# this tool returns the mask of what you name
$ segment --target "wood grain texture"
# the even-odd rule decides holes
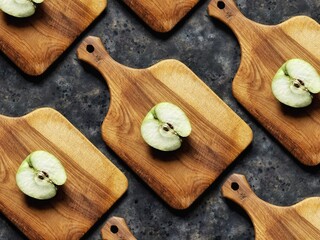
[[[292,206],[283,207],[272,205],[258,198],[251,189],[244,175],[234,174],[227,179],[222,188],[222,195],[240,205],[249,215],[253,223],[255,230],[255,239],[258,240],[302,240],[300,239],[316,240],[320,239],[320,197],[308,198]]]
[[[123,218],[117,217],[111,217],[103,227],[101,230],[102,240],[136,240],[136,239],[131,232],[126,222]]]
[[[111,100],[109,110],[102,126],[102,135],[104,140],[151,188],[173,208],[182,209],[189,207],[195,200],[248,145],[252,139],[252,131],[243,121],[187,67],[179,61],[173,60],[166,60],[146,69],[134,69],[126,67],[114,61],[108,54],[99,38],[87,37],[78,49],[78,57],[98,69],[107,81],[110,90]],[[140,135],[140,128],[142,121],[149,110],[158,102],[168,101],[182,108],[190,120],[193,129],[191,134],[183,143],[179,150],[172,152],[161,152],[153,149],[146,144]]]
[[[229,26],[234,32],[240,43],[242,56],[240,66],[236,75],[233,81],[233,93],[235,97],[261,124],[303,164],[312,166],[320,164],[320,144],[319,140],[320,134],[320,96],[315,94],[313,102],[309,107],[301,109],[296,109],[284,106],[276,100],[271,91],[271,83],[274,76],[278,69],[288,60],[294,58],[300,58],[305,60],[310,63],[320,72],[320,26],[317,22],[310,18],[305,16],[300,16],[292,18],[278,25],[273,26],[269,26],[256,23],[244,17],[238,9],[233,0],[224,0],[219,3],[224,2],[225,6],[223,9],[218,8],[218,0],[213,0],[209,6],[209,14],[214,17],[219,19]]]
[[[171,30],[200,0],[121,0],[124,2],[147,24],[154,30],[158,32],[167,32]]]
[[[36,9],[36,13],[31,17],[22,19],[14,18],[7,15],[0,11],[0,50],[6,54],[22,71],[30,75],[41,75],[72,43],[97,17],[106,8],[107,0],[65,0],[61,1],[53,0],[46,0]]]
[[[23,117],[13,118],[0,116],[0,183],[1,187],[0,196],[0,211],[10,220],[30,239],[80,239],[91,227],[123,194],[127,188],[127,180],[125,176],[69,122],[58,112],[49,108],[41,108]],[[24,195],[16,186],[15,175],[21,163],[34,150],[45,150],[55,155],[62,163],[66,170],[68,178],[66,183],[59,189],[57,195],[52,199],[43,201],[32,199]]]

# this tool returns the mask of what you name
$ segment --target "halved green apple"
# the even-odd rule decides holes
[[[58,186],[62,185],[67,181],[67,176],[64,168],[60,161],[53,155],[45,151],[35,151],[28,156],[22,163],[19,168],[16,175],[16,182],[20,190],[27,195],[33,198],[42,200],[51,198],[55,196],[57,192]]]
[[[301,59],[291,59],[284,63],[278,71],[274,77],[272,83],[272,91],[274,96],[282,103],[289,106],[297,108],[305,107],[311,104],[313,95],[320,92],[320,77],[317,71],[312,65],[305,61]]]
[[[163,151],[172,151],[180,148],[182,141],[182,137],[186,137],[190,135],[191,131],[191,125],[189,120],[185,113],[177,106],[171,103],[167,102],[161,102],[152,108],[148,113],[144,119],[141,126],[141,133],[143,138],[147,144],[156,149]]]

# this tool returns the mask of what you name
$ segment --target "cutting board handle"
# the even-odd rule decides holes
[[[251,28],[251,25],[255,24],[254,22],[244,16],[240,11],[234,1],[235,0],[213,0],[209,3],[208,10],[209,15],[213,17],[218,19],[223,22],[227,25],[233,30],[235,34],[241,33],[244,28],[249,29]]]
[[[111,217],[104,226],[101,230],[102,239],[105,240],[136,240],[136,239],[131,232],[126,223],[124,219],[119,217]]]
[[[114,61],[110,56],[106,50],[100,38],[92,36],[88,36],[90,37],[85,38],[78,48],[77,51],[77,55],[79,59],[94,66],[98,68],[102,61],[103,60],[107,59],[114,62]]]
[[[127,71],[132,69],[121,64],[117,62],[110,56],[100,38],[92,36],[88,36],[90,37],[85,38],[83,42],[80,45],[77,50],[77,57],[81,60],[91,65],[97,69],[103,76],[106,80],[108,84],[110,89],[115,90],[119,89],[120,87],[118,80],[124,81],[127,77],[122,77],[122,69],[126,69]]]
[[[254,192],[252,190],[244,175],[236,174],[232,174],[226,181],[222,187],[222,195],[227,198],[235,202],[245,209],[249,214],[257,210],[257,206],[262,207],[266,205],[266,202],[265,202],[256,196]]]

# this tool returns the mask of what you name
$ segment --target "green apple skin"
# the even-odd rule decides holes
[[[45,151],[35,151],[28,156],[21,164],[17,172],[16,177],[16,181],[17,185],[22,192],[30,197],[41,200],[44,200],[52,198],[56,195],[58,188],[57,186],[63,185],[67,181],[67,176],[64,168],[58,159],[53,155]]]
[[[185,114],[180,108],[173,104],[168,102],[161,102],[155,106],[148,112],[143,121],[141,127],[141,134],[145,142],[152,147],[159,150],[164,151],[173,151],[178,149],[181,147],[182,139],[181,137],[187,137],[191,132],[191,125],[189,120]]]
[[[316,70],[312,65],[305,61],[300,59],[291,59],[284,63],[280,69],[277,72],[273,79],[272,84],[272,92],[276,99],[277,99],[282,103],[288,106],[296,108],[301,108],[310,105],[312,101],[313,95],[320,92],[320,77]]]

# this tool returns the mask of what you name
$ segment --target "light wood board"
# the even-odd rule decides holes
[[[274,76],[278,69],[288,60],[294,58],[300,58],[310,63],[320,72],[320,25],[315,21],[309,17],[303,16],[294,17],[278,25],[270,26],[256,23],[244,17],[238,9],[233,0],[224,0],[222,1],[214,0],[210,3],[208,11],[210,15],[221,20],[229,27],[233,30],[241,46],[241,63],[232,85],[235,98],[280,142],[303,164],[312,166],[320,164],[320,95],[315,95],[312,104],[308,107],[301,109],[296,109],[285,106],[275,99],[271,90],[271,83]]]
[[[270,239],[279,240],[302,240],[300,239],[316,240],[320,239],[320,197],[316,197],[308,198],[292,206],[284,206],[286,207],[272,205],[258,198],[251,189],[244,175],[234,174],[227,179],[222,188],[222,195],[240,205],[249,215],[253,223],[255,231],[255,240],[262,240]]]
[[[166,60],[146,69],[135,69],[124,66],[114,61],[106,51],[100,39],[95,37],[87,37],[78,49],[78,58],[92,65],[100,71],[108,83],[111,99],[109,110],[102,126],[102,135],[106,143],[163,199],[172,207],[178,209],[184,209],[190,206],[204,190],[208,188],[215,180],[236,158],[248,145],[252,139],[252,132],[249,126],[241,119],[186,66],[177,60]],[[191,135],[185,139],[181,148],[173,152],[163,152],[155,150],[147,145],[142,138],[140,132],[140,126],[147,112],[156,104],[163,101],[171,102],[181,108],[189,118],[193,129]]]
[[[140,18],[154,30],[158,32],[167,32],[171,30],[200,0],[123,0]]]
[[[30,239],[41,239],[45,240],[52,239],[80,239],[93,225],[123,194],[127,188],[127,178],[65,118],[55,110],[48,108],[41,108],[20,118],[15,118],[0,116],[0,183],[1,187],[0,196],[0,211],[11,221]],[[17,187],[15,179],[16,173],[21,163],[34,150],[44,150],[53,154],[61,161],[67,172],[67,181],[58,191],[57,195],[49,200],[36,200],[26,196]]]
[[[25,74],[37,76],[42,74],[72,43],[100,14],[106,8],[107,0],[46,0],[36,8],[36,12],[33,16],[26,18],[20,19],[9,16],[0,11],[0,50],[6,54],[11,61],[18,66]]]

